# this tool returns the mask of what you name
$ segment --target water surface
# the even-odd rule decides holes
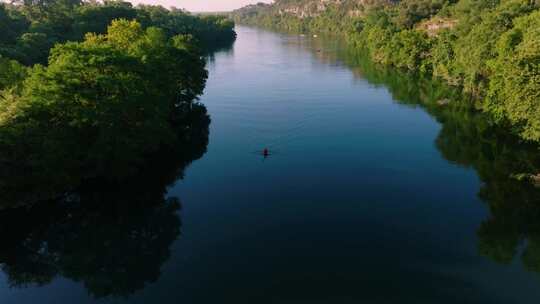
[[[107,221],[110,210],[86,211],[77,222],[85,233],[51,256],[34,251],[27,260],[4,264],[0,280],[0,303],[422,303],[539,303],[540,294],[540,198],[538,189],[509,179],[510,174],[524,172],[539,165],[536,150],[519,144],[493,127],[485,118],[458,104],[439,105],[441,98],[456,99],[454,93],[438,85],[393,71],[377,69],[332,39],[280,34],[240,26],[234,48],[214,54],[209,63],[210,77],[202,100],[212,118],[207,154],[187,167],[184,178],[173,183],[148,175],[148,187],[104,190],[102,200],[125,198],[128,204],[113,212],[123,218]],[[163,189],[152,186],[155,179],[168,189],[165,198],[178,197],[180,201],[160,200],[152,207],[130,208],[130,202],[152,191],[153,198],[161,198]],[[74,229],[53,229],[59,244],[64,244]],[[56,270],[54,275],[32,270],[32,262],[49,265]],[[265,159],[259,152],[267,146],[272,154]],[[141,236],[124,241],[129,234]]]

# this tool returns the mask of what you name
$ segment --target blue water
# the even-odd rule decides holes
[[[178,196],[183,204],[178,216],[182,222],[180,236],[168,247],[169,253],[158,274],[142,279],[146,283],[124,296],[96,297],[88,281],[72,279],[69,275],[60,275],[43,285],[10,287],[5,273],[0,274],[0,303],[440,303],[538,303],[540,299],[540,276],[519,257],[525,249],[531,251],[536,229],[522,228],[509,263],[503,263],[483,253],[478,230],[491,216],[491,202],[478,193],[493,183],[478,169],[501,162],[493,148],[501,145],[497,142],[473,150],[471,143],[488,141],[481,137],[466,138],[453,129],[444,132],[451,125],[466,128],[471,122],[419,104],[414,101],[396,98],[395,85],[373,80],[374,76],[353,65],[343,53],[342,46],[329,38],[313,38],[269,32],[253,28],[239,27],[237,40],[232,49],[216,53],[208,65],[210,77],[202,100],[211,116],[210,137],[206,154],[187,169],[184,178],[169,186],[167,196]],[[506,231],[492,234],[496,249],[499,234],[504,243]],[[267,146],[272,154],[265,159],[259,152]],[[133,253],[126,249],[126,258]],[[110,285],[123,285],[114,281]]]

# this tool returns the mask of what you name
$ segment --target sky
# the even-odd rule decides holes
[[[169,7],[173,6],[179,8],[183,8],[189,11],[195,12],[212,11],[230,11],[242,7],[246,5],[255,3],[260,2],[264,2],[268,3],[273,1],[271,0],[126,0],[135,4],[140,4],[138,3],[161,5],[165,7]]]

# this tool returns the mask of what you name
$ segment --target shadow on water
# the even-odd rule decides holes
[[[210,120],[205,107],[194,103],[189,111],[184,111],[181,125],[177,125],[178,139],[175,145],[166,147],[145,156],[145,160],[128,176],[123,175],[121,179],[92,176],[76,176],[71,179],[79,184],[65,184],[67,190],[50,199],[50,193],[58,190],[57,184],[69,180],[61,176],[59,181],[54,181],[55,175],[50,175],[52,189],[47,189],[45,185],[30,187],[18,197],[12,191],[8,197],[3,196],[4,202],[3,207],[7,209],[6,200],[19,208],[10,208],[0,212],[0,262],[10,285],[14,287],[40,286],[50,283],[55,277],[63,277],[83,283],[90,294],[97,298],[109,296],[127,296],[159,278],[161,266],[170,257],[169,248],[181,233],[181,222],[178,212],[181,208],[180,198],[166,196],[167,187],[183,176],[184,170],[192,161],[198,159],[206,152]],[[25,180],[23,185],[12,184],[25,179],[16,178],[8,180],[4,174],[1,186],[5,189],[20,189],[32,184],[33,180]],[[33,166],[43,168],[55,165],[46,163]],[[33,174],[18,173],[32,179]],[[44,157],[41,161],[47,161],[56,158]],[[69,145],[77,145],[72,137]]]
[[[232,56],[234,55],[234,51],[233,44],[223,44],[217,46],[211,51],[208,52],[204,54],[206,56],[208,64],[213,64],[215,63],[215,59],[217,54],[222,55]]]
[[[330,45],[324,45],[323,40],[310,40],[308,47],[318,59],[330,63],[340,62],[348,67],[356,77],[366,79],[373,85],[386,87],[398,103],[413,107],[421,107],[440,123],[441,129],[435,141],[436,147],[445,159],[460,166],[474,169],[482,183],[478,196],[486,205],[490,214],[481,224],[477,232],[479,253],[498,263],[509,264],[518,258],[526,269],[540,274],[540,188],[528,182],[517,180],[511,176],[522,173],[540,173],[540,155],[538,147],[521,141],[493,123],[489,118],[473,109],[472,102],[460,94],[458,90],[418,75],[412,75],[374,64],[361,52],[343,47],[340,42],[335,41]]]

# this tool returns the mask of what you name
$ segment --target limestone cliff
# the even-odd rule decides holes
[[[390,4],[396,2],[396,0],[277,0],[272,4],[259,3],[254,5],[250,5],[235,11],[234,14],[248,16],[260,13],[268,13],[282,15],[290,15],[301,19],[311,17],[317,17],[327,10],[334,9],[350,16],[360,16],[366,8],[373,6]]]

